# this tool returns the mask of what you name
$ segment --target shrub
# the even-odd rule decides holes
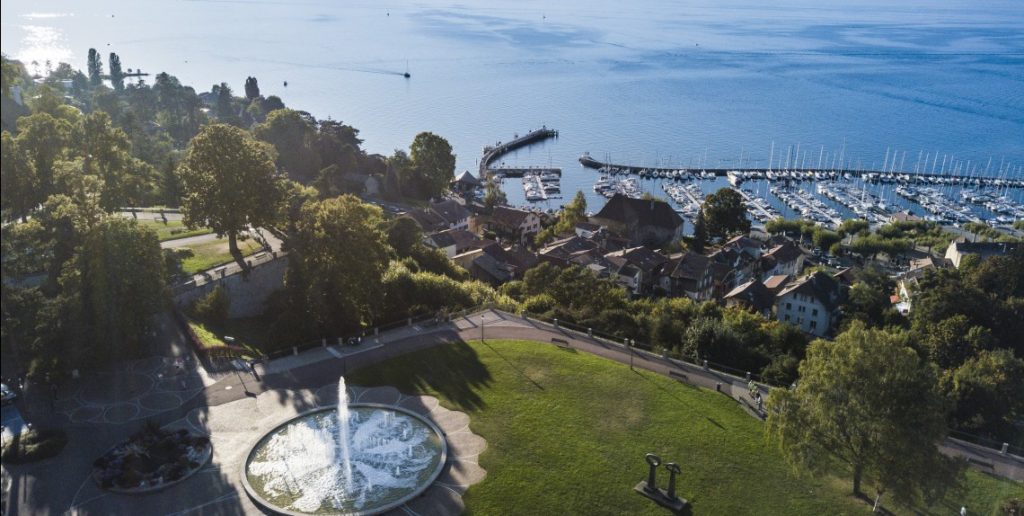
[[[14,464],[20,464],[38,461],[58,455],[66,445],[68,440],[64,430],[43,430],[37,429],[23,433],[4,446],[2,452],[2,459],[5,463]]]
[[[193,309],[193,313],[196,318],[204,322],[215,325],[222,325],[228,319],[231,301],[227,290],[223,287],[218,285],[204,297],[195,302]]]

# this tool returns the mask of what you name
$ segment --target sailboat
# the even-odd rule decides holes
[[[408,64],[408,59],[406,65],[406,70],[403,75],[406,79],[411,78],[411,73],[410,75]]]

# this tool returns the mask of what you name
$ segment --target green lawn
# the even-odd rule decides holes
[[[348,382],[359,385],[393,385],[403,392],[436,395],[446,407],[468,412],[473,431],[488,440],[488,448],[480,457],[480,465],[489,472],[485,481],[470,488],[464,497],[468,514],[667,514],[631,489],[647,474],[643,455],[650,451],[682,465],[681,495],[691,501],[694,514],[717,515],[751,514],[806,515],[869,514],[870,507],[849,496],[850,483],[834,477],[800,478],[784,465],[778,451],[764,440],[761,423],[747,415],[730,398],[647,372],[633,372],[626,366],[581,353],[532,342],[512,341],[475,342],[450,344],[402,356],[348,375]],[[956,514],[962,502],[974,514],[992,514],[998,501],[1023,491],[1022,485],[994,479],[971,472],[969,496],[933,509],[934,514]],[[659,482],[668,482],[662,469]]]
[[[149,219],[143,219],[139,218],[138,222],[140,226],[146,227],[156,231],[158,238],[161,242],[171,240],[212,233],[211,229],[207,228],[189,229],[179,220],[171,220],[166,223]]]
[[[253,358],[261,355],[258,350],[252,347],[249,343],[233,334],[232,332],[224,330],[219,331],[206,324],[195,321],[189,321],[189,325],[205,348],[214,348],[228,345],[223,340],[224,335],[229,335],[236,338],[234,345],[245,349],[249,353],[244,358]]]
[[[228,250],[228,240],[224,238],[217,238],[183,247],[191,250],[194,255],[182,260],[182,271],[187,274],[193,274],[233,261],[233,259]],[[245,240],[238,239],[238,246],[244,256],[249,256],[260,250],[259,244],[254,239],[250,238]]]

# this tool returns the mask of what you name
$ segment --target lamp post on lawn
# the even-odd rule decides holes
[[[236,375],[240,382],[243,388],[244,392],[248,393],[249,392],[243,378],[238,371],[237,362],[232,364],[235,371]],[[233,346],[235,341],[234,337],[229,336],[225,336],[223,339],[227,344]],[[240,356],[235,359],[240,360]]]

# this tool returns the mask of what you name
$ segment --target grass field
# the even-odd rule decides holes
[[[186,258],[182,261],[182,271],[187,274],[193,274],[233,261],[228,249],[228,240],[224,238],[217,238],[185,246],[192,251],[193,256]],[[253,238],[244,240],[238,239],[238,246],[243,256],[249,256],[260,250],[260,246]]]
[[[693,515],[816,515],[869,514],[871,507],[849,495],[850,482],[836,477],[801,478],[784,465],[779,452],[764,440],[762,424],[742,411],[731,398],[647,372],[633,372],[626,366],[581,353],[532,342],[491,340],[451,344],[402,356],[348,375],[348,383],[362,385],[393,385],[403,392],[436,395],[445,406],[469,413],[473,431],[488,440],[488,448],[480,457],[480,465],[488,471],[487,478],[464,494],[468,514],[641,514],[662,515],[667,513],[631,490],[647,473],[643,454],[650,452],[681,465],[680,494],[691,501]],[[967,495],[922,512],[926,514],[958,514],[961,505],[967,505],[970,514],[991,515],[1002,499],[1024,495],[1022,484],[990,478],[971,471]],[[658,478],[663,488],[668,480],[664,469]],[[913,513],[904,507],[896,514]]]
[[[159,221],[141,219],[137,220],[140,226],[146,227],[156,231],[158,238],[161,242],[171,240],[212,233],[212,230],[208,228],[190,229],[186,227],[180,220],[171,220],[166,223]]]

